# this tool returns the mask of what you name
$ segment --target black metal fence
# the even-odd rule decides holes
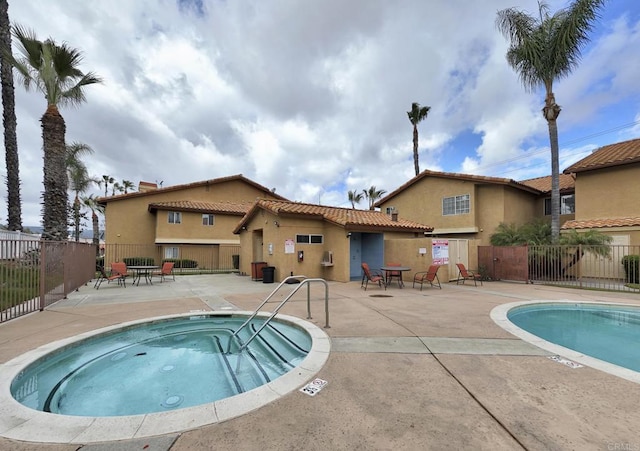
[[[95,275],[96,247],[90,244],[75,242],[53,242],[21,237],[17,239],[0,239],[0,323],[8,320],[39,310],[67,296],[67,294],[91,280]]]
[[[239,265],[240,246],[234,244],[188,245],[182,244],[178,245],[134,244],[108,244],[104,246],[104,251],[98,262],[98,264],[109,270],[111,262],[125,262],[128,266],[137,265],[154,265],[161,266],[164,261],[174,261],[174,274],[198,274],[234,272],[238,271]]]
[[[560,245],[533,245],[514,247],[495,247],[487,246],[479,247],[479,266],[489,278],[500,280],[519,280],[536,283],[591,289],[640,292],[640,246],[622,245],[601,245],[597,246],[581,245],[574,246]]]

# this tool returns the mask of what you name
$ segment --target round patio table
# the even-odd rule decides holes
[[[379,268],[387,273],[393,271],[397,271],[400,273],[399,282],[399,287],[402,288],[404,287],[403,276],[403,272],[410,271],[411,269],[410,267],[400,266],[381,266],[383,267]]]

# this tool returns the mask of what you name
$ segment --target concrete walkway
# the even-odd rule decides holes
[[[178,433],[116,442],[84,444],[45,444],[0,438],[0,450],[194,450],[411,450],[472,449],[589,450],[640,449],[640,384],[586,365],[576,369],[548,358],[553,354],[514,336],[497,325],[489,314],[495,307],[516,301],[547,300],[589,301],[640,304],[639,294],[602,292],[494,282],[479,287],[444,284],[442,290],[391,287],[385,291],[373,286],[363,292],[359,283],[329,283],[330,327],[323,330],[331,337],[331,355],[316,376],[329,382],[314,398],[296,390],[238,418]],[[173,281],[146,286],[122,288],[113,283],[95,291],[91,284],[43,311],[0,325],[0,363],[52,341],[129,320],[199,310],[253,310],[275,286],[234,275],[179,276]],[[311,289],[312,324],[325,327],[324,288],[321,283]],[[281,313],[307,319],[306,289],[302,289],[284,308]],[[266,305],[270,311],[279,298]]]

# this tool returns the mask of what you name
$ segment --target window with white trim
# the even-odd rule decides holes
[[[297,234],[296,237],[296,243],[303,244],[322,244],[323,242],[323,235],[305,234]]]
[[[177,247],[165,247],[164,250],[164,258],[167,259],[178,259],[179,257],[179,248]]]
[[[468,194],[463,195],[448,197],[443,198],[442,203],[442,212],[443,216],[449,215],[453,215],[468,214],[470,211],[470,195]]]
[[[391,206],[392,207],[386,207],[386,214],[389,215],[393,215],[391,214],[395,211],[395,207]]]
[[[561,195],[560,202],[560,215],[575,214],[575,194],[570,194],[566,195]],[[545,198],[544,201],[544,215],[548,216],[551,215],[551,198]]]
[[[213,226],[215,221],[215,218],[213,214],[203,214],[202,217],[202,224],[205,226]]]
[[[168,211],[168,223],[173,224],[180,224],[181,222],[181,212],[174,212],[170,211],[169,213]]]

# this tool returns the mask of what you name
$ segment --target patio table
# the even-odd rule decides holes
[[[380,269],[386,272],[385,273],[393,271],[397,271],[400,272],[399,285],[400,289],[404,287],[403,276],[403,272],[410,271],[411,269],[410,267],[400,266],[382,266]]]
[[[128,268],[135,272],[132,285],[139,285],[140,280],[143,275],[145,278],[145,282],[152,285],[151,275],[154,270],[157,270],[161,267],[152,265],[137,265],[133,266],[128,266]]]

